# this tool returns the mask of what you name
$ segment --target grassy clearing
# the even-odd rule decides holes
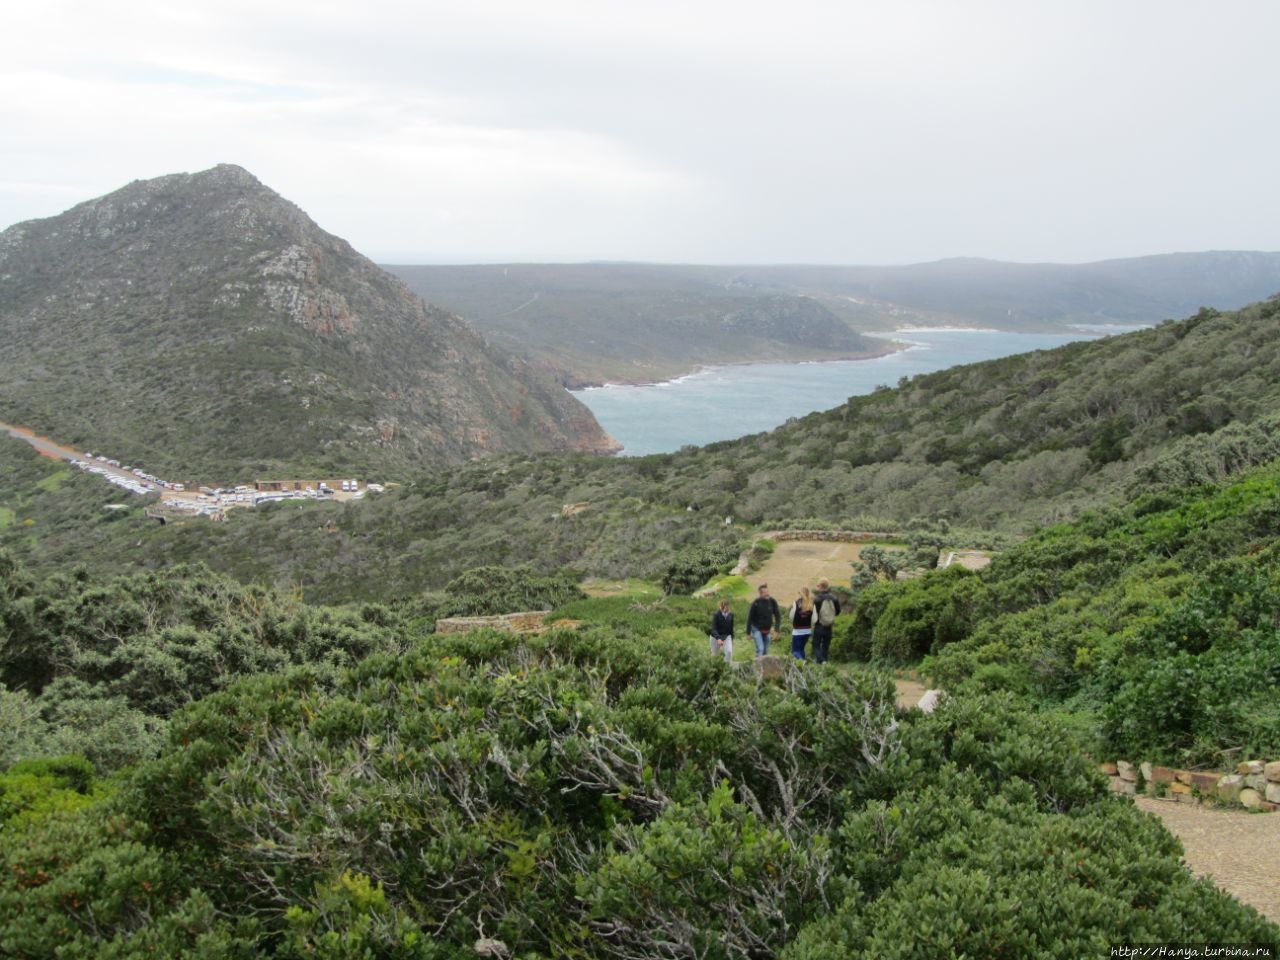
[[[0,529],[3,529],[11,525],[16,518],[16,515],[12,509],[5,507],[0,507]]]
[[[595,598],[624,597],[641,600],[653,600],[662,596],[662,591],[655,583],[636,578],[612,579],[591,578],[583,582],[582,588],[589,596]]]
[[[60,469],[36,482],[36,486],[40,489],[47,492],[54,492],[61,488],[62,484],[70,477],[70,471],[66,469]]]
[[[731,600],[749,598],[753,590],[744,577],[736,575],[716,576],[696,592],[698,595],[716,598],[726,598]]]

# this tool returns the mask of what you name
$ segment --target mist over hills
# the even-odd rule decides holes
[[[720,283],[694,269],[622,264],[540,265],[515,264],[494,266],[386,266],[416,292],[463,313],[481,329],[512,350],[526,351],[570,386],[604,382],[641,382],[686,374],[701,364],[871,357],[891,349],[886,341],[861,335],[818,300],[786,291],[762,292]]]
[[[54,217],[18,224],[0,235],[0,417],[170,473],[177,470],[228,478],[229,472],[288,470],[394,473],[500,451],[609,450],[612,445],[589,412],[549,377],[489,342],[465,321],[416,297],[405,286],[239,167],[222,165],[206,171],[140,181]]]
[[[526,351],[570,382],[631,381],[676,376],[705,363],[865,356],[885,349],[881,341],[850,337],[839,326],[860,332],[882,332],[908,326],[977,326],[1013,331],[1059,332],[1080,324],[1150,324],[1195,313],[1201,306],[1232,310],[1280,292],[1280,253],[1212,250],[1078,264],[1027,264],[965,258],[902,266],[705,266],[621,263],[430,266],[392,265],[387,267],[423,297],[458,311],[505,345]],[[807,318],[802,326],[786,321],[788,310]],[[745,316],[756,322],[727,322]]]
[[[1205,306],[1221,310],[1237,308],[1280,292],[1280,252],[1209,251],[1167,254],[1075,264],[1012,263],[976,258],[957,258],[905,266],[859,267],[776,267],[742,268],[742,282],[824,296],[851,296],[873,315],[878,306],[922,311],[961,325],[982,325],[1011,330],[1044,329],[1079,323],[1151,323],[1186,316]]]

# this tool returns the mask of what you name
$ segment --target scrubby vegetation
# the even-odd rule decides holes
[[[686,547],[675,555],[663,573],[662,586],[665,594],[692,593],[717,574],[726,574],[732,569],[738,556],[738,550],[732,545]]]
[[[1275,385],[1277,302],[1108,341],[926,377],[770,434],[667,457],[612,462],[580,457],[473,464],[362,504],[282,505],[211,522],[148,526],[134,509],[102,510],[114,492],[6,441],[0,589],[0,952],[16,958],[186,956],[198,958],[725,957],[1087,956],[1118,942],[1274,941],[1280,930],[1179,867],[1177,844],[1150,818],[1109,794],[1088,756],[1123,754],[1190,765],[1280,753],[1274,691],[1280,680],[1280,472]],[[902,543],[863,551],[833,654],[873,665],[790,665],[774,683],[707,654],[705,632],[714,599],[688,596],[748,548],[761,560],[771,545],[758,532],[792,515],[804,524],[902,531]],[[435,635],[435,619],[532,607],[581,625],[526,639],[503,634]],[[898,570],[930,568],[959,535],[950,520],[1006,526],[981,542],[1007,547],[985,572],[946,569],[899,582]],[[932,717],[896,711],[885,664],[915,664],[955,695]],[[639,574],[651,583],[585,597],[582,576]],[[1061,513],[1072,518],[1018,541],[1007,532]],[[1077,463],[1071,486],[1032,477]],[[717,582],[740,606],[742,583]]]
[[[681,548],[733,545],[793,518],[855,530],[903,530],[914,521],[952,527],[950,541],[997,542],[989,532],[1019,534],[1130,498],[1134,490],[1222,475],[1275,457],[1280,439],[1280,299],[1228,314],[1205,313],[1155,329],[934,373],[801,419],[773,432],[668,455],[616,460],[585,456],[488,460],[408,479],[404,486],[362,504],[276,507],[237,513],[224,525],[190,523],[161,528],[147,525],[139,510],[109,517],[85,502],[87,477],[72,477],[52,491],[34,485],[57,465],[35,462],[16,440],[0,443],[0,457],[32,480],[8,485],[2,500],[15,517],[0,534],[32,569],[52,572],[79,563],[98,573],[202,560],[239,579],[301,589],[308,599],[329,602],[403,597],[443,585],[470,566],[528,564],[548,575],[568,566],[590,576],[658,578]],[[586,506],[567,514],[565,504]]]
[[[0,831],[0,942],[11,957],[475,957],[477,947],[519,957],[902,957],[965,951],[990,956],[1076,957],[1120,940],[1266,941],[1276,929],[1178,865],[1176,844],[1152,819],[1110,795],[1065,731],[1004,697],[975,699],[930,717],[897,715],[885,676],[798,667],[774,685],[727,666],[684,638],[622,638],[598,627],[527,640],[495,634],[420,638],[398,654],[375,653],[337,673],[305,665],[244,680],[177,711],[158,755],[105,784],[85,784],[85,770],[49,765],[34,799]],[[0,788],[29,775],[15,767]]]
[[[1146,757],[1187,764],[1232,762],[1241,755],[1280,755],[1280,717],[1273,698],[1280,672],[1280,465],[1274,464],[1220,484],[1163,489],[1140,497],[1128,505],[1088,515],[1075,523],[1047,529],[1004,554],[979,575],[951,569],[904,583],[882,583],[862,591],[834,654],[894,663],[925,661],[925,670],[951,690],[1011,690],[1045,705],[1081,713],[1092,720],[1105,755]]]

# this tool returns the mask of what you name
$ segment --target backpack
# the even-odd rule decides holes
[[[818,609],[818,623],[824,626],[832,626],[836,617],[836,610],[834,601],[830,596],[826,596],[821,602]]]

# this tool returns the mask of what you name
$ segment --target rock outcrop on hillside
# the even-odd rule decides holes
[[[172,474],[183,470],[207,476],[307,469],[393,476],[491,453],[518,451],[611,451],[615,446],[587,409],[544,373],[494,345],[458,316],[426,304],[394,278],[238,166],[222,165],[206,171],[140,181],[54,217],[18,224],[0,234],[0,411],[5,419]]]

